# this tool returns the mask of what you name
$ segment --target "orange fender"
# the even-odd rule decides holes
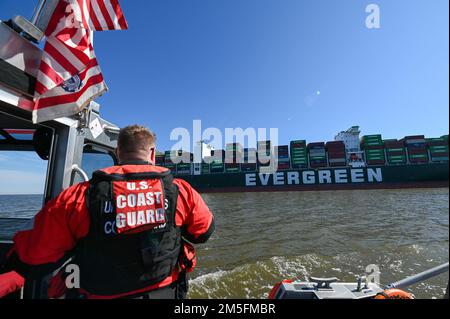
[[[375,299],[415,299],[413,295],[409,293],[399,289],[388,289],[384,291],[376,296]]]

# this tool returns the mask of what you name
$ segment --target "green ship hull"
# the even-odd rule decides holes
[[[185,180],[200,192],[240,192],[263,191],[298,191],[321,190],[369,189],[410,188],[433,187],[449,187],[449,163],[437,163],[435,164],[388,166],[377,166],[357,168],[328,168],[280,171],[271,173],[248,172],[232,173],[223,173],[196,175],[178,175],[177,177]]]

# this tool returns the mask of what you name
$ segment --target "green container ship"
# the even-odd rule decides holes
[[[308,143],[304,140],[291,141],[288,150],[283,146],[283,155],[270,153],[274,148],[269,141],[258,142],[257,156],[252,156],[253,164],[248,162],[249,156],[244,156],[244,161],[227,164],[226,153],[221,150],[217,152],[213,162],[203,161],[195,170],[196,164],[192,164],[191,174],[178,174],[171,163],[156,163],[170,168],[177,177],[187,181],[200,192],[302,191],[315,190],[378,189],[400,188],[449,187],[448,135],[437,138],[426,138],[422,135],[405,137],[399,140],[395,139],[383,140],[381,134],[359,137],[359,127],[355,126],[338,134],[333,142],[326,142],[327,148],[322,147],[325,143]],[[227,146],[228,149],[240,149],[244,155],[255,151],[255,149],[245,149],[239,145]],[[232,161],[236,161],[237,157],[233,154]],[[186,173],[186,164],[182,164],[184,169]]]
[[[178,176],[188,182],[200,192],[236,192],[249,191],[293,191],[326,190],[369,189],[448,187],[448,181],[449,167],[448,163],[432,163],[417,165],[394,165],[354,168],[345,167],[341,168],[299,169],[291,169],[284,171],[277,171],[273,173],[247,172],[192,175],[182,175]]]

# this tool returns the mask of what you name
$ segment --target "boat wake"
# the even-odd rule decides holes
[[[308,276],[325,277],[337,277],[340,281],[354,282],[358,275],[369,275],[367,266],[372,265],[379,267],[381,284],[386,284],[425,270],[442,262],[446,262],[445,258],[448,254],[448,249],[442,253],[442,259],[437,260],[431,259],[427,256],[425,248],[417,244],[398,248],[397,251],[387,249],[383,255],[370,257],[355,252],[329,257],[316,254],[308,254],[300,256],[275,256],[267,259],[241,265],[228,270],[220,269],[194,277],[189,281],[190,287],[188,298],[207,298],[228,299],[232,298],[247,299],[267,298],[270,291],[274,284],[284,279],[294,279],[304,281]],[[410,291],[418,298],[442,298],[448,282],[448,275],[443,275],[412,287]]]

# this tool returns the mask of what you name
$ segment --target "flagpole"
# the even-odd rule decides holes
[[[46,2],[46,0],[40,0],[38,5],[35,9],[35,10],[33,14],[32,21],[31,19],[32,24],[36,25],[36,23],[39,17]]]

